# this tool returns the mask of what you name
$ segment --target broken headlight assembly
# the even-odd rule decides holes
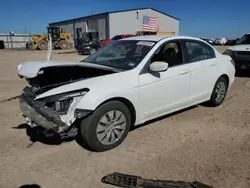
[[[51,96],[46,98],[45,101],[45,106],[49,108],[52,108],[53,110],[61,115],[62,115],[66,114],[70,106],[76,99],[79,100],[89,91],[88,89],[84,89],[82,90],[78,90],[69,92],[56,95]]]

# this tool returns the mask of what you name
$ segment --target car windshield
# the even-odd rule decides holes
[[[250,34],[246,34],[248,35],[244,35],[239,41],[238,44],[250,44]]]
[[[110,39],[113,40],[118,40],[124,38],[120,35],[117,35],[112,38]]]
[[[135,68],[143,59],[148,53],[155,44],[155,42],[153,41],[149,41],[129,40],[121,40],[114,42],[109,45],[105,47],[104,47],[92,55],[87,58],[83,60],[80,62],[96,64],[111,67],[116,69],[129,70]]]

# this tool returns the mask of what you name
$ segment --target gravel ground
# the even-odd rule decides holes
[[[90,188],[111,187],[101,183],[101,178],[109,173],[116,172],[133,174],[149,178],[175,180],[199,181],[220,188],[250,188],[250,100],[249,96],[250,92],[250,75],[243,71],[238,73],[234,84],[222,106],[215,108],[199,106],[152,121],[132,131],[121,146],[105,153],[94,153],[82,148],[76,141],[62,143],[51,140],[46,141],[41,139],[29,147],[30,139],[26,132],[26,126],[22,117],[16,100],[0,104],[0,188],[16,188],[22,185],[35,183],[44,188],[92,187]],[[41,60],[46,58],[46,52],[40,51],[17,51],[5,50],[0,52],[0,100],[17,95],[25,85],[24,81],[18,78],[16,73],[18,63],[29,60]],[[53,59],[79,60],[83,58],[75,53],[58,53],[62,51],[54,51]],[[218,47],[219,51],[224,51],[227,47]]]

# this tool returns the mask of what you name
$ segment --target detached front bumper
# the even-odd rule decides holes
[[[20,106],[21,112],[22,110],[23,115],[26,119],[28,124],[33,127],[37,126],[41,126],[46,129],[55,131],[56,133],[60,133],[65,131],[70,128],[66,124],[61,121],[59,115],[54,112],[52,112],[45,108],[40,106],[23,94],[24,95],[21,95],[19,99]]]

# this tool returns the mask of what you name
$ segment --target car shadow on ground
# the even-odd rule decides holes
[[[77,54],[77,51],[73,50],[75,51],[70,51],[62,52],[58,52],[55,54]]]
[[[40,135],[37,131],[36,128],[32,128],[27,124],[23,123],[25,124],[21,124],[15,127],[11,127],[14,129],[26,129],[26,133],[29,138],[30,138],[31,144],[28,145],[27,148],[31,147],[35,142],[39,142],[46,145],[60,145],[63,143],[70,142],[74,140],[83,148],[89,151],[93,151],[85,144],[84,143],[82,139],[79,135],[78,133],[78,135],[74,137],[66,138],[62,139],[59,135],[55,135],[48,137],[40,133]]]
[[[31,142],[40,142],[46,145],[59,145],[65,142],[69,142],[74,140],[74,138],[61,139],[59,135],[55,135],[53,136],[47,137],[44,135],[40,133],[40,134],[38,133],[36,128],[32,128],[27,124],[21,124],[12,128],[14,129],[26,129],[26,133],[28,137],[29,137]]]
[[[19,186],[19,188],[41,188],[41,186],[37,184],[27,184]]]
[[[250,69],[238,69],[235,74],[235,77],[244,77],[249,78],[250,76]]]

